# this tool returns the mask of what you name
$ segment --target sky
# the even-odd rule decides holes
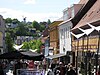
[[[31,22],[35,20],[39,22],[46,21],[49,19],[52,21],[54,21],[60,18],[60,16],[61,18],[63,14],[63,10],[68,7],[69,7],[73,4],[76,4],[80,1],[78,0],[4,0],[0,1],[0,15],[2,15],[4,19],[5,18],[13,18],[11,19],[16,18],[21,21],[22,21],[24,17],[26,17],[26,21],[31,21]]]

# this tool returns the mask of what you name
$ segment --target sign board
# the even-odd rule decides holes
[[[45,75],[45,70],[41,69],[37,70],[25,69],[18,69],[17,71],[17,75]]]

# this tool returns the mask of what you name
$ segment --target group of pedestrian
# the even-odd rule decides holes
[[[58,62],[60,63],[57,63],[53,64],[55,63],[51,64],[51,67],[52,74],[51,73],[51,72],[48,72],[47,75],[71,75],[76,75],[76,73],[75,69],[72,65],[72,64],[65,65],[63,62]]]

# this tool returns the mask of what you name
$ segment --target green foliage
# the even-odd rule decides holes
[[[45,25],[40,25],[40,29],[41,33],[45,28]]]
[[[29,50],[30,49],[34,50],[37,49],[38,54],[40,52],[40,48],[42,44],[41,40],[37,39],[39,40],[33,40],[29,42],[25,42],[22,44],[24,44],[22,48],[23,49]]]
[[[20,36],[27,35],[28,35],[28,28],[24,26],[26,25],[24,23],[20,23],[16,29],[16,35]]]
[[[14,19],[13,18],[12,23],[17,24],[21,23],[17,20],[19,19]]]
[[[52,23],[51,22],[49,18],[47,22],[48,25]]]
[[[40,26],[38,22],[37,21],[33,21],[32,24],[33,28],[36,28],[36,30],[40,30]]]
[[[38,34],[34,34],[28,30],[30,29],[28,28],[35,28],[37,32],[38,29],[41,33],[44,29],[45,29],[46,25],[50,23],[50,21],[48,18],[48,22],[42,22],[38,23],[37,21],[33,21],[32,23],[27,23],[21,22],[17,19],[6,18],[5,21],[5,23],[10,23],[17,24],[19,25],[15,28],[9,28],[6,30],[10,33],[11,33],[12,38],[16,37],[17,36],[21,36],[30,35],[34,37],[39,37],[39,35]]]
[[[12,23],[16,24],[17,22],[17,24],[21,22],[17,20],[19,19],[15,19],[7,18],[5,19],[5,23]]]
[[[10,23],[19,25],[15,28],[7,28],[6,31],[6,44],[8,51],[12,51],[16,49],[13,48],[13,43],[16,38],[16,36],[24,36],[29,35],[30,37],[30,35],[36,38],[40,37],[40,34],[39,36],[38,32],[41,32],[45,29],[46,25],[50,23],[50,21],[49,19],[47,24],[47,22],[42,22],[38,23],[37,21],[33,21],[33,22],[28,24],[28,23],[21,22],[17,19],[6,18],[5,20],[4,18],[5,22],[6,23]],[[29,50],[30,49],[34,50],[37,49],[37,52],[40,52],[40,47],[42,44],[43,43],[39,40],[33,40],[29,42],[24,42],[24,46],[21,48]],[[35,28],[37,32],[37,33],[35,33],[33,34],[30,30],[29,32],[29,28],[34,29]]]
[[[6,46],[9,52],[12,51],[16,50],[13,48],[13,41],[11,37],[10,33],[6,33],[6,41],[5,39]]]
[[[37,40],[36,42],[36,46],[37,52],[40,52],[40,48],[42,44],[41,40]]]
[[[6,18],[5,21],[5,23],[12,23],[12,19],[10,18]]]

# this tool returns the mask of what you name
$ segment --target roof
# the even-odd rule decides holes
[[[42,33],[43,37],[45,37],[49,35],[49,32],[47,27]]]
[[[63,17],[60,18],[55,21],[63,21]]]
[[[67,54],[59,53],[61,54],[50,55],[52,56],[48,56],[45,58],[51,59],[58,58],[66,55]]]
[[[90,0],[80,0],[78,4],[85,4]]]
[[[74,28],[82,18],[90,9],[95,3],[97,0],[88,0],[86,4],[83,4],[82,8],[81,8],[72,20],[73,26]]]
[[[30,60],[39,61],[43,60],[44,56],[43,54],[35,53],[37,52],[27,51],[19,51],[15,50],[15,51],[8,52],[3,54],[0,54],[0,59],[26,59]]]
[[[62,22],[64,21],[55,21],[53,22],[49,25],[50,28],[53,27],[57,26]]]
[[[87,23],[92,23],[96,21],[100,20],[100,3],[99,5],[100,1],[100,0],[97,0],[96,2],[90,9],[82,18],[79,22],[72,30],[76,29],[83,26],[87,25]]]
[[[72,20],[72,18],[69,19],[64,21],[59,24],[59,26],[68,22]]]

